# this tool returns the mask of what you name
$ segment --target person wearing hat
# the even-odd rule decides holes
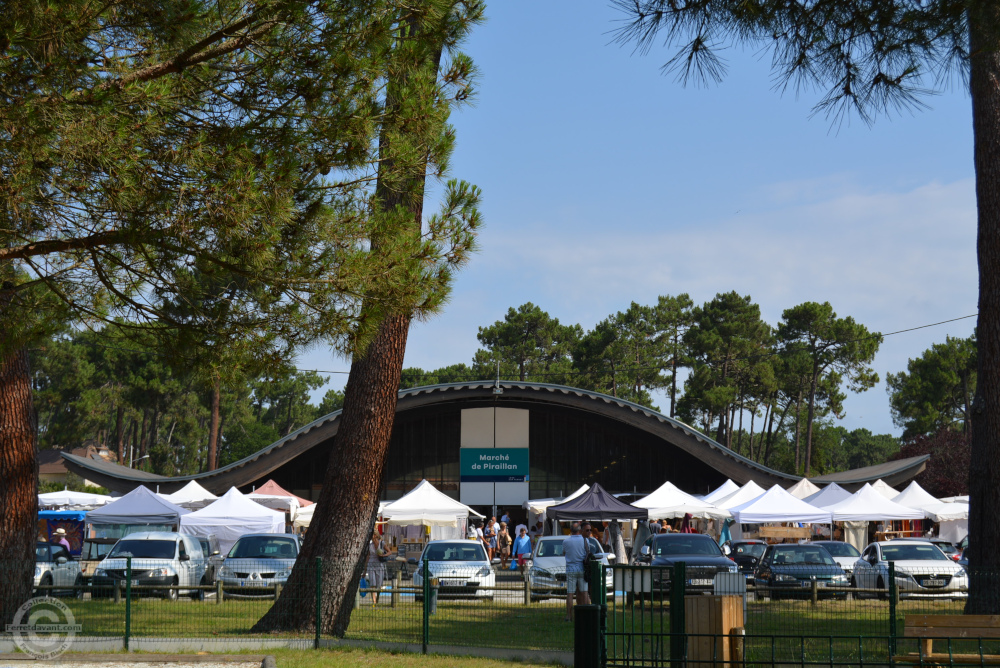
[[[56,529],[53,533],[53,538],[56,539],[54,542],[65,547],[66,551],[69,552],[71,551],[70,546],[65,529],[61,527]]]

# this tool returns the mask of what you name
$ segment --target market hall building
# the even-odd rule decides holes
[[[704,494],[730,479],[741,485],[752,480],[763,487],[793,485],[800,477],[776,471],[749,460],[678,421],[633,403],[594,392],[559,385],[519,382],[476,381],[420,387],[400,391],[381,489],[382,500],[397,500],[424,479],[448,495],[472,506],[519,506],[528,499],[566,496],[583,484],[599,483],[612,493],[649,493],[668,480],[690,494]],[[271,479],[296,495],[315,500],[319,495],[331,449],[335,447],[340,415],[339,410],[313,422],[248,457],[211,472],[179,477],[164,477],[96,459],[63,454],[68,469],[111,490],[124,493],[140,485],[169,494],[193,479],[217,495],[235,486],[245,493]],[[850,490],[880,478],[897,488],[924,470],[928,455],[810,479],[815,483],[836,482]]]

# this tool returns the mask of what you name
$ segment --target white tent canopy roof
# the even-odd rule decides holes
[[[290,515],[295,516],[299,508],[299,501],[294,497],[290,496],[262,494],[251,493],[247,495],[249,499],[268,508],[284,512],[287,511]]]
[[[937,523],[955,520],[967,520],[969,515],[969,503],[946,503],[940,502],[936,504],[930,504],[922,508],[927,518]]]
[[[735,483],[732,480],[728,479],[724,483],[714,490],[705,495],[700,497],[703,500],[715,504],[720,500],[740,490],[740,486]]]
[[[717,507],[728,510],[731,510],[737,506],[744,504],[757,498],[764,494],[765,490],[751,480],[734,493],[713,502]]]
[[[969,503],[969,495],[962,495],[958,496],[947,497],[941,498],[940,501],[947,503]]]
[[[399,499],[385,506],[381,513],[390,525],[410,525],[421,524],[433,526],[445,526],[458,527],[458,520],[466,518],[470,514],[480,517],[485,517],[469,507],[442,493],[426,480],[422,480],[414,489]]]
[[[774,485],[762,495],[748,502],[730,509],[737,523],[742,524],[754,524],[776,522],[831,523],[830,513],[822,509],[817,508],[793,496],[778,485]]]
[[[203,509],[184,515],[181,519],[181,532],[204,537],[215,533],[219,541],[221,552],[224,556],[242,535],[253,533],[283,533],[285,528],[284,513],[269,509],[250,499],[233,487],[218,499]]]
[[[937,505],[941,503],[938,499],[934,497],[924,490],[916,481],[912,481],[908,487],[892,499],[893,502],[907,507],[922,510],[931,505]]]
[[[877,492],[885,498],[891,501],[897,496],[899,492],[880,479],[879,479],[869,485]]]
[[[694,517],[723,519],[730,517],[730,512],[718,508],[712,504],[698,499],[680,490],[674,485],[669,480],[649,495],[632,503],[632,505],[649,510],[649,518],[654,519],[670,519],[682,517],[689,513]]]
[[[825,508],[840,502],[850,497],[852,494],[835,483],[831,483],[819,491],[803,499],[808,503],[819,508]]]
[[[895,503],[884,497],[875,490],[874,486],[866,483],[864,486],[847,499],[838,503],[825,508],[833,514],[834,521],[875,521],[895,519],[924,519],[924,511],[905,507]]]
[[[65,490],[61,491],[38,494],[39,506],[45,508],[64,508],[79,509],[99,507],[114,501],[113,497],[100,494]]]
[[[590,486],[585,484],[568,496],[561,498],[545,498],[541,499],[527,500],[522,503],[522,507],[537,515],[543,513],[548,507],[569,501],[588,491]]]
[[[156,525],[177,525],[181,518],[189,514],[189,510],[172,503],[141,485],[121,497],[102,507],[88,512],[85,517],[86,521],[93,524]]]
[[[819,492],[821,489],[806,478],[803,478],[786,490],[795,498],[803,499]]]
[[[298,528],[309,527],[317,504],[316,503],[298,510],[293,521],[293,527]]]
[[[187,508],[201,508],[216,500],[218,497],[210,492],[202,486],[196,480],[191,480],[182,488],[170,494],[161,494],[160,496],[172,503]]]

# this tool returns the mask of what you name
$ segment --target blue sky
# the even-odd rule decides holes
[[[484,193],[481,250],[455,282],[452,298],[440,315],[411,329],[405,365],[429,369],[470,360],[478,347],[476,328],[501,319],[508,308],[532,301],[564,323],[579,323],[586,329],[634,301],[650,305],[661,294],[689,293],[698,304],[731,289],[752,297],[772,325],[784,309],[805,301],[830,301],[839,315],[850,315],[874,331],[893,332],[976,313],[977,296],[971,109],[961,82],[926,100],[929,110],[877,120],[871,128],[855,117],[837,129],[811,111],[821,91],[775,92],[769,53],[735,47],[721,51],[729,70],[723,83],[706,88],[680,85],[659,70],[671,53],[661,47],[644,56],[610,42],[621,15],[601,2],[497,0],[488,6],[488,23],[477,28],[463,50],[473,57],[481,72],[478,99],[452,116],[459,136],[451,175],[479,185]],[[947,335],[968,337],[974,318],[886,338],[874,363],[883,383],[848,400],[842,426],[894,433],[883,379]],[[350,363],[321,349],[301,356],[299,367],[344,372]],[[332,375],[330,386],[341,387],[346,376]],[[436,209],[436,193],[430,194],[425,210]]]

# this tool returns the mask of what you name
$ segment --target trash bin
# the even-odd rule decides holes
[[[574,668],[599,668],[602,662],[601,649],[600,615],[602,606],[594,604],[587,605],[575,605],[574,610],[575,621],[574,626]]]
[[[429,600],[429,614],[436,614],[439,591],[439,586],[440,582],[438,578],[430,578],[429,581],[430,585]]]

